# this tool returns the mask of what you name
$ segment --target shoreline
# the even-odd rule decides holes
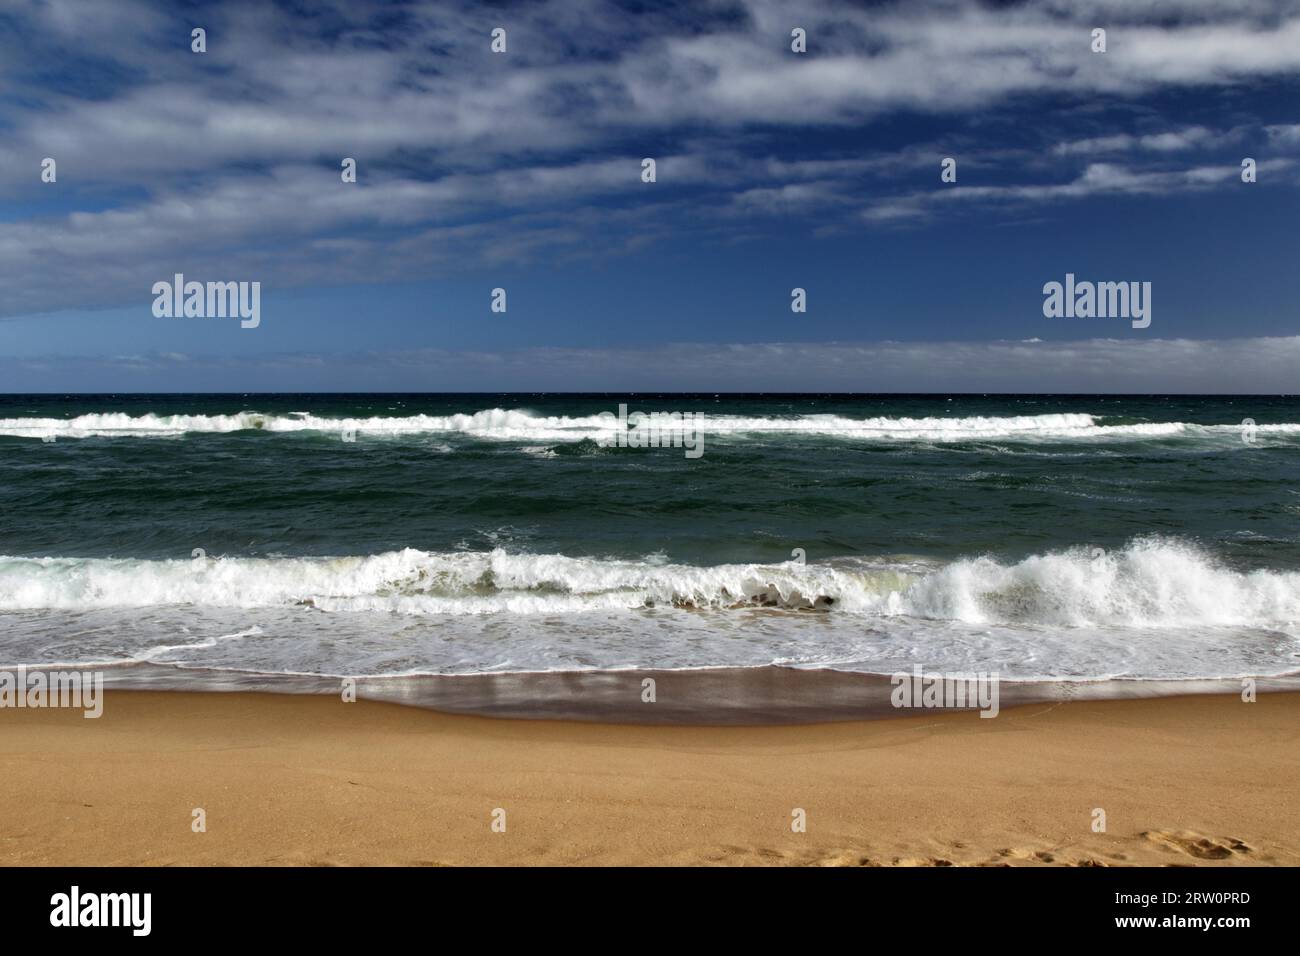
[[[478,864],[1015,865],[1300,865],[1300,693],[1261,694],[1256,703],[1212,695],[1008,706],[992,721],[971,712],[927,713],[894,719],[777,726],[657,726],[459,716],[391,704],[307,695],[110,690],[97,721],[72,710],[0,710],[0,810],[8,824],[0,838],[0,863],[11,865],[474,865]],[[806,832],[791,831],[794,811],[805,811]],[[506,833],[491,829],[497,809],[505,810]],[[205,832],[192,831],[196,809],[204,810]],[[1105,812],[1106,832],[1093,832],[1096,810]]]
[[[901,718],[938,710],[892,705],[892,676],[830,669],[769,665],[757,667],[508,672],[455,675],[410,675],[354,678],[356,698],[462,715],[627,724],[723,725],[776,725]],[[28,666],[26,670],[79,670],[104,673],[106,689],[195,693],[249,692],[340,697],[343,677],[299,674],[272,675],[135,663],[94,668]],[[1145,680],[1117,678],[1096,680],[998,680],[998,707],[1080,700],[1149,699],[1205,694],[1241,694],[1242,679]],[[1254,679],[1257,693],[1300,691],[1300,673]],[[653,701],[647,700],[647,680],[653,681]]]

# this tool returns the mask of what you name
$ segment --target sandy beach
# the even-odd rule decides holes
[[[75,710],[0,710],[0,863],[8,865],[516,865],[520,864],[961,865],[1297,865],[1300,857],[1300,693],[1266,694],[1250,705],[1231,695],[1022,705],[988,721],[971,712],[796,726],[643,726],[457,716],[383,703],[290,695],[109,691],[101,719],[88,720]],[[1105,832],[1093,832],[1097,808],[1105,811]],[[206,832],[195,832],[195,809],[202,809]],[[802,809],[806,832],[791,829]]]

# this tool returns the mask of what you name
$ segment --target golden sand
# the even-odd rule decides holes
[[[1008,708],[992,721],[970,713],[942,713],[888,720],[777,727],[636,726],[455,716],[396,705],[302,696],[110,691],[100,720],[69,710],[0,710],[0,864],[396,864],[400,865],[549,864],[1115,865],[1132,864],[1298,865],[1300,852],[1300,694],[1265,694],[1255,704],[1220,696],[1059,703]],[[194,832],[195,809],[202,809],[207,832]],[[1093,832],[1097,808],[1105,812],[1105,832]],[[807,831],[792,831],[802,809]]]

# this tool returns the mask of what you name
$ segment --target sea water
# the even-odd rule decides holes
[[[1009,680],[1180,680],[1292,674],[1300,671],[1300,399],[1270,397],[556,395],[379,395],[0,396],[0,666],[143,664],[254,675],[405,675],[782,665],[887,674],[908,670],[996,671]],[[703,455],[609,440],[621,403],[636,411],[703,415]]]

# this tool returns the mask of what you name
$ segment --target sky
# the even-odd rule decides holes
[[[1300,0],[1045,0],[1021,3],[667,2],[150,2],[143,0],[0,0],[0,391],[653,391],[1300,392],[1300,273],[1296,260],[1300,197]],[[229,317],[156,317],[153,286],[180,273],[189,281],[260,282],[260,323],[252,329]],[[1127,317],[1045,317],[1044,284],[1077,281],[1150,283],[1151,325],[1136,329]],[[794,288],[806,290],[806,312],[791,310]],[[356,182],[343,182],[343,159],[356,160]],[[944,159],[955,159],[955,183],[940,178]],[[506,311],[491,311],[496,288],[506,290]],[[643,159],[655,159],[655,182],[643,182]],[[791,49],[796,27],[806,35],[806,53]],[[205,30],[205,52],[192,50],[194,29]],[[505,30],[505,52],[492,50],[495,29]],[[1255,182],[1243,182],[1244,159],[1254,160]]]

